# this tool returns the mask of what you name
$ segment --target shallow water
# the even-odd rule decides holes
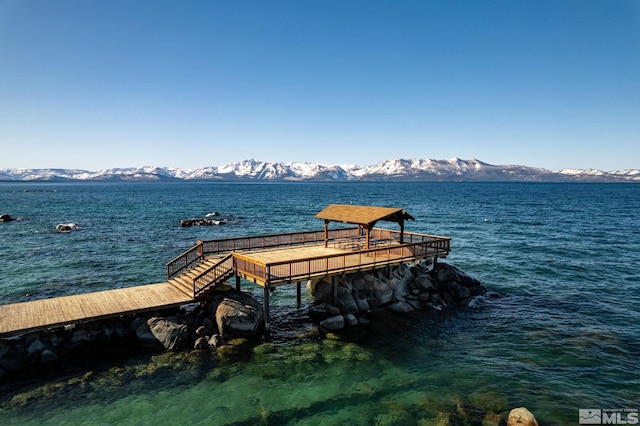
[[[406,224],[409,231],[452,236],[452,253],[446,261],[479,278],[489,290],[501,293],[503,299],[481,298],[470,307],[427,316],[375,318],[372,326],[349,333],[340,340],[327,339],[311,325],[303,312],[295,309],[295,288],[279,288],[274,294],[273,340],[236,360],[188,354],[131,357],[125,362],[51,379],[42,384],[9,389],[1,395],[0,420],[2,424],[358,424],[435,424],[449,416],[454,423],[480,424],[484,418],[524,404],[545,424],[577,424],[578,408],[638,408],[640,360],[639,332],[640,186],[618,184],[409,183],[298,184],[235,184],[178,182],[174,183],[0,183],[0,211],[26,220],[0,224],[0,302],[5,303],[163,281],[165,263],[201,239],[320,229],[323,223],[312,216],[331,202],[403,207],[417,219]],[[199,217],[216,210],[231,220],[225,226],[180,228],[179,219]],[[64,235],[55,231],[56,223],[78,223],[81,229]]]

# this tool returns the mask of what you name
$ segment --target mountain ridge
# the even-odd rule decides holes
[[[373,165],[364,167],[356,165],[325,165],[314,162],[266,162],[254,159],[250,159],[219,166],[211,166],[192,169],[152,166],[106,169],[95,171],[56,168],[36,169],[19,168],[13,169],[0,169],[0,181],[23,182],[102,181],[161,181],[165,180],[208,181],[261,181],[284,182],[289,181],[322,182],[410,181],[419,182],[455,181],[516,182],[640,182],[640,170],[634,169],[614,171],[605,171],[594,169],[565,169],[558,171],[520,165],[493,165],[473,158],[465,160],[456,158],[446,160],[424,159],[404,159],[400,158],[383,161]]]

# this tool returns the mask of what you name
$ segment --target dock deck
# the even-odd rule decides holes
[[[26,332],[182,305],[199,301],[218,285],[235,276],[237,288],[242,277],[265,288],[265,309],[268,322],[268,292],[278,286],[297,283],[299,292],[300,282],[315,278],[327,277],[362,270],[379,268],[394,264],[436,257],[446,257],[449,252],[450,238],[422,234],[404,233],[404,243],[396,231],[375,229],[368,238],[366,249],[363,244],[359,228],[345,228],[331,231],[313,231],[202,241],[167,264],[167,282],[11,304],[0,305],[0,338]]]
[[[23,332],[36,330],[93,320],[98,320],[127,314],[178,306],[188,303],[193,302],[193,298],[169,283],[169,282],[73,295],[4,305],[0,305],[0,336],[7,336]]]

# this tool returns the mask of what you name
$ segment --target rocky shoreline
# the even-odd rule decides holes
[[[261,337],[264,325],[264,314],[262,304],[247,293],[237,291],[225,285],[221,290],[213,293],[200,304],[185,305],[180,308],[77,324],[72,324],[0,339],[0,380],[5,381],[52,370],[88,358],[139,350],[152,351],[218,350],[226,345],[226,341],[238,337]],[[475,297],[485,294],[486,290],[479,281],[453,266],[443,263],[434,264],[426,261],[410,265],[403,264],[393,267],[341,276],[331,281],[309,281],[306,286],[313,295],[314,301],[308,312],[309,317],[324,331],[337,331],[349,327],[369,325],[373,312],[382,310],[403,314],[424,310],[436,311],[469,305]]]
[[[203,303],[187,305],[180,308],[77,324],[71,324],[42,331],[32,332],[0,340],[0,380],[4,381],[58,368],[62,365],[76,363],[78,359],[137,350],[150,351],[217,350],[226,345],[225,341],[238,337],[258,337],[262,335],[264,324],[264,314],[262,304],[247,293],[237,291],[228,286],[211,294]],[[308,312],[310,318],[325,331],[337,331],[349,327],[370,324],[372,312],[383,310],[403,314],[423,310],[441,311],[448,308],[466,306],[477,296],[485,294],[486,290],[479,281],[453,266],[442,263],[420,262],[410,266],[405,264],[383,269],[346,275],[329,282],[324,280],[309,282],[307,286],[315,300]]]

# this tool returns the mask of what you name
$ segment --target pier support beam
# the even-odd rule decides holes
[[[270,319],[269,296],[270,290],[269,286],[269,283],[266,283],[264,287],[264,313],[265,331],[268,336],[270,329]]]
[[[240,276],[236,274],[235,277],[235,283],[236,289],[239,293],[241,290],[241,285]]]
[[[301,283],[299,282],[296,283],[297,291],[297,308],[300,309],[301,305]]]
[[[270,266],[267,266],[266,271],[266,280],[264,286],[264,312],[265,332],[267,336],[269,336],[270,330],[270,307],[269,303],[270,283]]]

